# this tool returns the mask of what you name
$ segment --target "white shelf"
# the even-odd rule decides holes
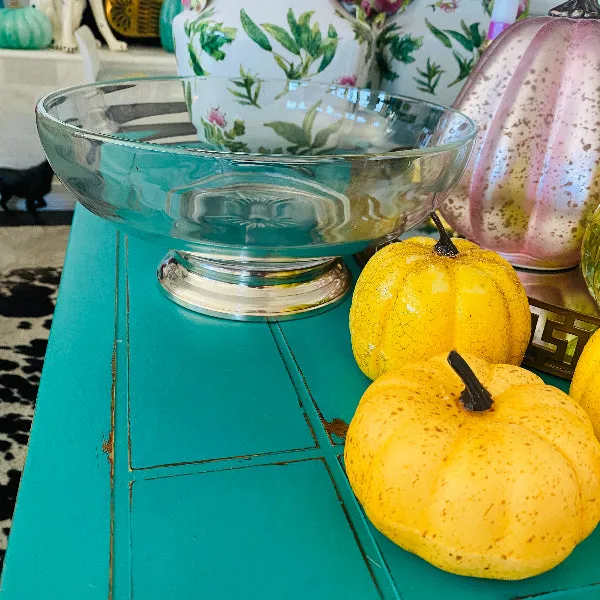
[[[164,49],[156,47],[136,46],[129,46],[128,50],[123,52],[115,52],[108,50],[105,46],[98,50],[103,62],[111,63],[136,64],[154,63],[158,65],[175,66],[175,59],[174,54],[166,52]],[[41,50],[22,50],[0,49],[0,59],[19,58],[17,59],[54,60],[78,62],[82,60],[81,56],[78,52],[70,53],[49,48]]]
[[[39,163],[44,158],[35,123],[34,107],[38,99],[45,94],[61,88],[80,84],[85,81],[82,56],[78,53],[67,53],[52,49],[32,51],[0,49],[0,167],[24,168]],[[101,64],[98,80],[107,80],[136,77],[177,75],[175,56],[159,48],[133,46],[124,52],[113,52],[103,48],[99,50]]]
[[[48,88],[55,89],[83,82],[83,59],[80,53],[68,53],[53,49],[37,50],[16,50],[0,49],[0,84],[3,88],[10,86],[39,87],[41,96]],[[105,48],[99,49],[100,67],[99,79],[105,80],[131,76],[156,76],[177,74],[175,56],[161,48],[139,47],[134,46],[123,52],[113,52]]]
[[[175,55],[160,48],[140,46],[130,46],[126,52],[113,52],[107,49],[103,48],[99,51],[102,63],[110,64],[129,64],[170,68],[176,71]]]

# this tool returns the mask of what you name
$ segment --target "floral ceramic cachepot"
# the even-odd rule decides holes
[[[305,0],[298,2],[291,0],[211,0],[183,0],[187,7],[173,22],[173,33],[179,76],[214,74],[227,77],[240,77],[249,84],[256,79],[310,80],[314,82],[364,86],[368,85],[373,58],[374,42],[372,30],[367,23],[360,23],[343,8],[337,0]],[[241,84],[239,93],[252,103],[253,99],[248,89]]]
[[[428,0],[422,3],[410,0],[219,0],[182,0],[186,10],[175,19],[173,29],[179,75],[216,74],[233,77],[302,79],[353,86],[372,86],[391,93],[406,95],[448,105],[453,102],[483,50],[492,12],[493,0]],[[529,0],[520,0],[519,18],[526,16]]]
[[[387,18],[377,36],[375,47],[376,60],[380,79],[378,86],[390,93],[402,94],[447,105],[452,104],[482,52],[490,22],[492,7],[490,0],[426,0],[417,2],[400,2],[403,6]],[[526,16],[528,0],[520,0],[519,18]],[[380,3],[395,4],[390,0],[373,0],[375,8]]]

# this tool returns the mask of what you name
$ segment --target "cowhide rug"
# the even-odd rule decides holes
[[[1,242],[0,247],[4,253],[0,258],[0,572],[2,566],[20,479],[25,461],[30,430],[37,394],[62,268],[62,258],[68,232],[67,227],[19,227],[15,228],[0,228],[0,241],[8,244],[8,235],[12,241],[9,250]],[[44,262],[59,263],[54,266],[41,266]]]

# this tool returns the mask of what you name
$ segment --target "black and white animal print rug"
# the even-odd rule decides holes
[[[27,445],[44,358],[61,272],[60,268],[50,267],[29,269],[14,269],[0,276],[0,454],[2,458],[0,469],[0,565],[3,560],[18,488],[27,452]]]
[[[13,227],[5,228],[0,226],[0,573],[2,568],[18,487],[26,456],[30,430],[62,269],[62,263],[68,227]]]
[[[61,272],[61,268],[45,267],[47,268],[15,269],[0,276],[0,456],[2,460],[0,464],[0,566],[3,560],[21,474],[25,460],[29,435],[35,404]]]

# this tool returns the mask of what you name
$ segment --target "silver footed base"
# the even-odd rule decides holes
[[[332,308],[342,300],[350,288],[351,278],[349,270],[340,258],[286,262],[249,261],[244,263],[229,259],[216,259],[195,253],[170,251],[158,267],[157,275],[162,290],[174,302],[196,312],[222,318],[246,321],[262,321],[272,319],[291,319],[309,316]]]

